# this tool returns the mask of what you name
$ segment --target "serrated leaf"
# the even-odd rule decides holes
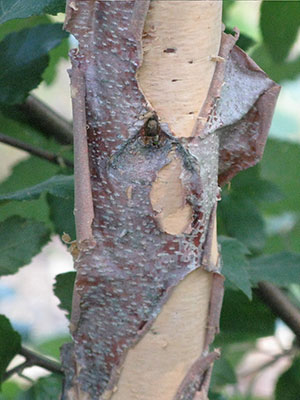
[[[13,329],[8,319],[4,315],[0,315],[0,385],[1,383],[2,377],[5,372],[7,367],[13,358],[20,352],[21,346],[21,338],[19,334]]]
[[[0,275],[7,275],[16,273],[19,268],[27,264],[31,261],[32,257],[39,253],[41,249],[50,239],[50,231],[43,223],[32,220],[27,220],[17,216],[13,216],[0,223]]]
[[[73,190],[68,198],[63,198],[49,194],[47,195],[47,199],[50,210],[50,218],[54,226],[55,233],[57,233],[61,237],[63,233],[67,233],[74,241],[76,237],[75,223],[74,216],[74,201]]]
[[[248,250],[242,243],[235,239],[227,237],[220,236],[218,240],[221,245],[221,252],[223,264],[222,272],[226,278],[232,283],[234,287],[243,291],[250,300],[252,298],[252,294],[250,281],[248,273],[246,267],[248,266],[248,262],[245,255],[250,254]]]
[[[17,18],[27,18],[34,15],[39,15],[47,13],[55,15],[60,12],[65,12],[66,0],[26,0],[28,1],[20,0],[0,0],[0,25],[6,21]]]
[[[42,79],[42,75],[49,62],[49,51],[60,44],[62,39],[66,38],[68,34],[62,30],[62,24],[48,24],[44,25],[40,25],[30,29],[25,29],[19,32],[7,35],[0,43],[0,103],[14,104],[23,102],[30,91],[39,85]]]
[[[250,264],[247,268],[251,281],[255,284],[260,281],[266,281],[271,282],[281,287],[288,287],[291,283],[300,284],[300,254],[285,252],[281,252],[283,253],[269,255],[265,255],[257,258],[251,259]]]
[[[57,175],[59,176],[54,176],[47,180],[34,186],[30,187],[14,192],[0,195],[0,203],[14,200],[17,201],[31,200],[39,198],[41,194],[45,192],[51,194],[60,198],[68,199],[73,197],[74,180],[73,176],[63,175]]]
[[[300,24],[300,1],[274,1],[264,0],[261,5],[260,26],[264,42],[275,62],[280,63],[286,58],[297,36]]]
[[[60,301],[59,307],[63,310],[67,312],[67,318],[70,319],[72,307],[72,300],[74,284],[75,282],[76,272],[71,271],[66,273],[60,274],[56,276],[56,280],[54,286],[54,292]]]
[[[251,302],[241,291],[225,290],[224,300],[221,315],[220,325],[221,333],[217,335],[214,344],[216,346],[222,346],[229,343],[239,343],[257,339],[263,336],[269,336],[274,333],[275,317],[270,311],[268,307],[254,294]]]
[[[275,394],[275,400],[299,400],[300,386],[300,382],[299,378],[300,374],[300,357],[296,357],[288,370],[283,373],[279,378],[276,385]]]
[[[55,400],[59,399],[61,394],[62,380],[60,376],[55,375],[51,375],[46,377],[41,378],[28,390],[24,392],[18,396],[17,400]]]

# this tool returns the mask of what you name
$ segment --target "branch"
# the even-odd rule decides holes
[[[47,135],[54,136],[60,143],[65,144],[72,144],[73,140],[72,125],[66,120],[54,111],[48,106],[37,98],[31,95],[30,95],[22,105],[18,106],[20,110],[24,112],[30,124],[46,134]]]
[[[36,365],[48,370],[54,373],[60,374],[64,374],[63,373],[60,363],[59,363],[48,358],[29,349],[23,346],[21,348],[20,355],[23,355],[26,359],[32,363],[32,365]]]
[[[38,366],[43,368],[54,373],[63,375],[63,372],[61,366],[58,362],[52,360],[22,346],[19,354],[25,357],[26,360],[21,364],[13,368],[5,373],[3,377],[2,382],[8,379],[14,374],[20,374],[26,368],[34,366]]]
[[[297,307],[292,304],[288,298],[279,288],[272,284],[264,281],[258,283],[258,293],[261,298],[282,321],[284,321],[288,327],[292,330],[297,337],[300,342],[300,311]]]
[[[36,366],[46,369],[57,374],[63,375],[63,371],[59,363],[32,351],[23,346],[22,346],[19,354],[23,356],[26,360],[21,364],[20,364],[6,372],[3,376],[2,381],[3,382],[8,379],[15,374],[21,374],[25,368]]]
[[[54,153],[38,148],[34,147],[31,145],[9,136],[0,133],[0,142],[4,143],[9,145],[26,151],[33,155],[37,156],[53,163],[57,164],[61,166],[63,164],[71,168],[73,168],[74,167],[73,162],[58,155]]]

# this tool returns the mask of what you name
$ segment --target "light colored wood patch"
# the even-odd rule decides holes
[[[218,55],[222,28],[221,21],[222,1],[164,1],[155,1],[151,3],[145,26],[143,39],[144,57],[143,63],[138,73],[138,80],[141,88],[147,99],[154,108],[163,122],[167,122],[176,137],[187,137],[191,135],[200,110],[206,98],[215,68],[215,63],[211,58]]]
[[[203,347],[212,279],[212,275],[204,270],[196,270],[188,275],[174,290],[171,296],[162,309],[150,330],[133,349],[129,350],[119,382],[117,390],[112,397],[113,400],[172,400],[180,384],[190,367],[200,355]]]
[[[170,163],[160,170],[155,181],[152,186],[150,198],[153,209],[157,212],[157,220],[162,231],[174,235],[189,231],[192,218],[192,208],[186,201],[185,191],[181,180],[182,166],[180,158],[173,152],[169,153]]]

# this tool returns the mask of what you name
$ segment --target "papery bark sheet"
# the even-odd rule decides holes
[[[214,283],[211,297],[205,349],[178,388],[175,400],[191,400],[200,396],[205,376],[217,353],[209,353],[209,347],[217,331],[223,291],[223,278],[220,273],[220,262],[211,266],[209,256],[216,204],[220,197],[220,186],[228,181],[239,171],[255,164],[261,158],[279,88],[245,53],[234,45],[236,37],[223,34],[219,58],[209,93],[190,138],[175,138],[166,121],[157,128],[155,141],[147,132],[147,120],[142,116],[150,112],[155,115],[139,88],[136,75],[142,60],[142,34],[149,3],[143,0],[121,1],[68,0],[66,27],[79,41],[79,50],[71,51],[72,67],[71,75],[73,104],[85,104],[85,108],[76,107],[84,118],[74,118],[78,123],[76,134],[88,138],[89,176],[88,182],[77,183],[77,195],[84,201],[85,190],[92,194],[92,208],[80,216],[80,223],[89,225],[93,215],[92,229],[83,230],[79,240],[80,254],[76,262],[77,274],[73,307],[72,328],[74,344],[63,349],[63,362],[66,372],[65,399],[108,399],[113,395],[126,354],[148,331],[176,285],[195,269],[203,268],[212,273]],[[184,233],[176,235],[165,232],[159,225],[151,199],[151,189],[159,173],[175,157],[181,164],[181,179],[184,190],[184,203],[192,208],[190,221]]]

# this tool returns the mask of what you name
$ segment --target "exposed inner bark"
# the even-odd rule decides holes
[[[156,0],[151,3],[145,24],[143,39],[144,58],[143,63],[138,73],[138,80],[147,100],[156,111],[163,122],[167,122],[175,137],[190,137],[203,103],[207,96],[215,68],[215,63],[210,58],[218,55],[221,35],[221,22],[222,2],[212,1],[176,1]]]

